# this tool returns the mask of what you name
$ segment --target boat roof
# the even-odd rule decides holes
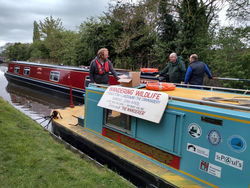
[[[11,61],[14,63],[18,64],[22,64],[34,66],[48,67],[50,68],[63,69],[72,70],[81,71],[85,72],[90,70],[89,69],[86,65],[86,67],[82,66],[84,67],[78,67],[70,66],[60,65],[46,64],[33,62],[21,61]]]
[[[89,66],[81,66],[77,67],[73,66],[62,65],[46,64],[34,62],[20,61],[12,61],[12,63],[21,64],[29,65],[34,66],[46,67],[50,68],[61,69],[72,70],[76,71],[89,72]],[[117,70],[118,75],[121,74],[126,74],[131,70],[123,69],[117,69],[115,68],[116,72]]]

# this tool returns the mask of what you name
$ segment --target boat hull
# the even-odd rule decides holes
[[[142,187],[170,187],[168,188],[177,187],[170,183],[163,180],[153,174],[153,173],[145,171],[144,169],[140,168],[127,160],[119,157],[115,154],[101,146],[95,143],[90,141],[89,139],[76,134],[76,132],[66,128],[55,122],[53,122],[52,125],[53,133],[68,143],[81,151],[97,161],[102,164],[106,165],[111,169],[118,172],[122,176],[129,180],[137,186]]]
[[[70,97],[70,87],[63,86],[58,84],[55,84],[44,81],[31,78],[29,78],[13,74],[6,72],[5,75],[8,81],[12,82],[26,86],[34,87],[39,90],[40,89],[44,91],[45,92],[54,92],[59,93],[65,96]],[[83,89],[78,89],[72,88],[72,95],[74,98],[75,99],[80,100],[84,100],[84,96],[85,92]]]

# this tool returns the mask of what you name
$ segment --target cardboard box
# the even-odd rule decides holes
[[[136,87],[140,85],[140,72],[129,72],[129,77],[127,78],[123,78],[118,80],[119,83],[120,81],[121,86],[126,87]]]

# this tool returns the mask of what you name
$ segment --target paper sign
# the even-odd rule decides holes
[[[163,114],[165,109],[168,102],[168,94],[162,92],[158,92],[146,90],[130,88],[117,86],[109,86],[106,90],[98,104],[98,106],[112,110],[114,110],[126,114],[143,119],[157,123],[159,123]]]

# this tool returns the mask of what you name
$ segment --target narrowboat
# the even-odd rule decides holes
[[[89,76],[89,68],[84,66],[78,67],[43,64],[31,62],[17,61],[12,62],[8,63],[8,70],[5,74],[6,78],[10,81],[14,81],[38,88],[42,88],[48,91],[56,91],[54,92],[70,95],[70,90],[72,90],[72,94],[74,98],[81,99],[85,98],[83,96],[85,92],[85,84],[89,84],[88,74]],[[158,72],[149,73],[146,72],[141,74],[142,82],[153,81],[158,81],[154,76]],[[110,85],[115,85],[119,84],[115,78],[110,74]],[[125,74],[129,71],[119,69],[117,71],[118,75]]]
[[[118,169],[119,173],[128,177],[132,182],[141,187],[227,187],[250,187],[250,135],[250,99],[249,90],[238,94],[235,89],[230,92],[220,88],[210,88],[203,89],[176,87],[170,91],[155,91],[147,90],[144,83],[134,88],[118,86],[105,86],[90,84],[86,89],[84,106],[77,106],[73,108],[57,109],[52,112],[52,126],[55,134],[86,153],[113,168]]]

